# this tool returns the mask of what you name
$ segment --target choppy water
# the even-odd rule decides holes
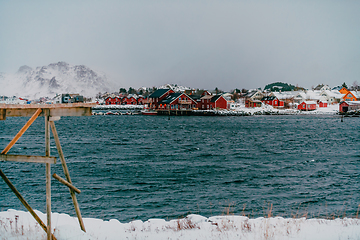
[[[113,218],[126,222],[136,219],[146,220],[150,218],[174,219],[192,213],[200,214],[206,216],[233,213],[257,217],[266,215],[272,204],[272,214],[286,217],[308,215],[308,217],[329,216],[333,213],[337,216],[353,216],[357,213],[360,196],[360,151],[359,118],[347,118],[342,123],[337,116],[263,116],[241,117],[174,117],[170,118],[158,116],[94,116],[62,118],[56,125],[74,185],[82,190],[81,194],[77,195],[83,217],[95,217],[109,220]],[[7,175],[33,208],[45,212],[45,166],[40,164],[0,162],[0,167]],[[8,154],[19,154],[44,155],[44,120],[40,117],[29,129]],[[75,215],[68,189],[53,179],[52,184],[52,211]],[[26,118],[9,118],[5,121],[0,121],[0,146],[2,150],[27,120]],[[0,180],[0,210],[6,210],[10,208],[21,210],[25,209],[3,181]],[[59,159],[57,164],[52,166],[52,172],[64,177]],[[57,156],[55,145],[52,141],[52,155]]]

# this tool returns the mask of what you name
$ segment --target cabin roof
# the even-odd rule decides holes
[[[159,98],[169,91],[171,90],[169,89],[159,89],[157,90],[148,97],[150,98]]]
[[[316,104],[316,102],[314,101],[304,101],[301,103],[304,103],[308,105],[312,104]]]
[[[223,95],[216,95],[212,97],[210,101],[211,102],[215,102]]]
[[[206,99],[204,100],[209,99],[210,99],[214,96],[212,95],[205,95],[200,98],[202,99]]]
[[[261,101],[271,101],[276,99],[276,96],[266,96],[262,98]]]
[[[195,101],[200,99],[204,96],[200,95],[190,95],[189,97],[194,100],[195,100]]]
[[[182,95],[184,93],[173,93],[171,94],[170,94],[166,97],[159,103],[163,104],[168,104],[172,102]]]

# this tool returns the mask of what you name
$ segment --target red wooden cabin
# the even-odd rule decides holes
[[[200,110],[219,109],[227,109],[228,107],[227,100],[221,95],[207,95],[207,94],[202,97],[201,97],[199,102],[197,104],[197,108]]]
[[[197,104],[197,108],[200,110],[207,110],[212,108],[212,106],[210,102],[212,97],[214,96],[205,94],[203,97],[201,97]]]
[[[124,97],[122,100],[122,104],[125,105],[137,105],[137,100],[133,97]]]
[[[113,97],[109,97],[105,99],[105,104],[108,105],[120,105],[121,103],[121,99],[117,97],[111,98]]]
[[[144,97],[138,97],[137,100],[137,104],[140,105],[144,105],[145,104],[145,100]]]
[[[356,111],[360,110],[360,101],[350,101],[346,102],[344,101],[339,104],[339,112],[343,112],[342,113],[350,111]]]
[[[171,93],[159,103],[158,108],[160,110],[190,110],[194,108],[196,108],[196,101],[194,100],[186,94],[184,93]]]
[[[298,110],[305,111],[309,111],[316,110],[316,102],[312,101],[304,101],[298,105]]]
[[[174,91],[170,89],[158,89],[148,97],[148,100],[149,108],[153,109],[157,109],[159,107],[159,103],[165,98],[171,94],[175,92]]]
[[[227,105],[227,100],[221,95],[216,95],[211,98],[210,103],[213,109],[227,109],[228,103]]]
[[[324,102],[320,101],[319,104],[319,108],[324,108],[328,107],[328,103],[326,102]]]
[[[280,101],[277,97],[273,96],[266,96],[268,97],[263,97],[261,100],[262,103],[273,106],[274,107],[284,107],[284,101]]]
[[[252,101],[251,99],[246,99],[245,102],[245,107],[249,108],[260,107],[262,106],[262,102],[257,100]]]

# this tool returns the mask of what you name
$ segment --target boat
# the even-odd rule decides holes
[[[146,109],[140,112],[142,113],[140,114],[145,115],[157,115],[157,111],[148,109]]]

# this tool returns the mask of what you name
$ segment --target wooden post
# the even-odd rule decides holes
[[[2,154],[6,154],[18,140],[25,132],[36,119],[40,114],[42,111],[42,109],[37,109],[37,110],[33,115],[23,127],[17,134],[13,139],[1,153]]]
[[[72,184],[70,176],[66,163],[58,136],[55,125],[53,121],[50,121],[50,125],[52,130],[53,135],[57,148],[60,160],[61,160],[62,165],[65,176],[67,181],[71,184]],[[80,210],[75,193],[70,187],[69,189],[73,202],[74,206],[78,219],[81,229],[85,232],[86,232],[84,224],[82,218]]]
[[[6,109],[0,109],[0,120],[5,120],[6,118]]]
[[[51,189],[51,164],[47,163],[46,163],[46,202],[47,222],[47,240],[51,240]],[[50,156],[50,139],[49,120],[49,111],[47,108],[45,111],[45,156]]]

